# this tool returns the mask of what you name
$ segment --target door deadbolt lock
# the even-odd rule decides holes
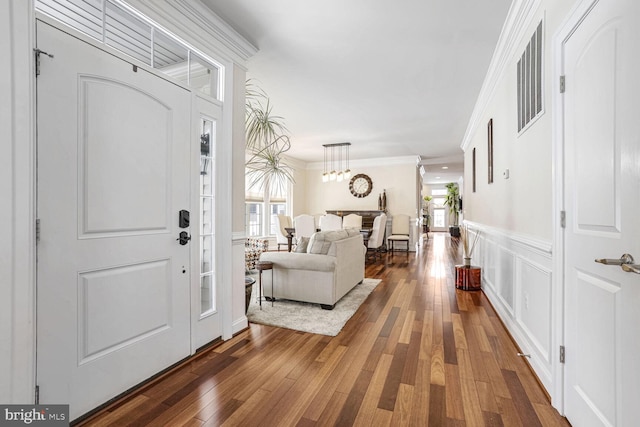
[[[175,240],[179,241],[180,245],[186,245],[189,241],[191,238],[191,236],[185,231],[181,231],[179,235],[179,238]]]

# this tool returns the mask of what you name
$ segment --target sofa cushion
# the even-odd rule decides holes
[[[350,237],[356,236],[360,234],[361,234],[359,229],[357,228],[348,228],[344,230],[347,232],[349,238]]]
[[[295,250],[295,252],[300,253],[306,253],[309,243],[310,238],[308,237],[300,237],[297,242]]]
[[[311,237],[308,245],[307,252],[313,254],[321,254],[326,255],[328,252],[332,242],[337,240],[341,240],[349,237],[349,233],[345,230],[334,230],[314,233]]]

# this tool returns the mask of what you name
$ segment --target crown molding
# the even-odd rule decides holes
[[[238,33],[228,24],[212,11],[199,1],[189,0],[166,0],[160,2],[156,0],[120,0],[123,4],[127,4],[175,35],[187,41],[196,48],[201,50],[205,53],[218,55],[239,65],[242,65],[259,50]]]
[[[420,159],[419,165],[436,165],[448,163],[463,163],[464,159],[463,153],[457,155],[449,156],[434,158],[428,158]]]
[[[355,167],[359,168],[366,167],[372,167],[396,165],[404,165],[409,164],[415,167],[420,156],[400,156],[398,157],[386,157],[382,158],[360,159],[355,160],[351,159],[349,161],[349,166],[352,170]],[[306,163],[306,170],[322,170],[324,167],[324,162],[312,162],[310,163]]]
[[[542,0],[514,0],[511,6],[504,24],[486,76],[483,83],[466,131],[460,146],[465,153],[479,125],[485,126],[483,118],[488,106],[493,98],[496,89],[508,65],[513,64],[513,58],[527,29],[533,20]]]

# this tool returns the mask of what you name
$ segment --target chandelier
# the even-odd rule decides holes
[[[324,167],[322,177],[323,182],[335,181],[340,182],[350,178],[351,174],[349,167],[349,148],[351,144],[350,142],[343,142],[345,143],[323,144],[324,150]],[[345,161],[345,170],[342,169],[343,163],[343,158]]]

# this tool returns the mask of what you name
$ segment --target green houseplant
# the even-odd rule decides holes
[[[449,213],[453,215],[453,224],[449,228],[450,233],[452,237],[459,237],[460,235],[459,221],[460,205],[460,198],[458,185],[455,182],[446,184],[447,193],[445,197],[444,205],[449,206]]]
[[[274,194],[285,194],[287,184],[294,181],[292,169],[283,158],[283,154],[289,150],[291,145],[287,129],[281,116],[274,115],[271,102],[267,94],[249,79],[246,83],[246,93],[245,108],[246,112],[245,125],[247,160],[245,166],[247,175],[249,179],[248,186],[263,191],[267,185]]]
[[[430,211],[430,205],[432,198],[432,196],[427,195],[423,197],[423,220],[424,232],[429,232],[430,230],[430,218],[431,220]]]

